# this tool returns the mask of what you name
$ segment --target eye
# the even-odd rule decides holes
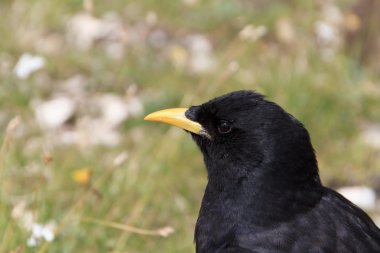
[[[218,126],[218,130],[221,134],[225,134],[230,132],[232,129],[231,123],[227,121],[223,120],[219,122]]]

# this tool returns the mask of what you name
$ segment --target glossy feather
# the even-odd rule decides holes
[[[201,124],[212,135],[212,141],[193,133],[192,135],[201,150],[208,173],[208,181],[196,226],[195,239],[197,253],[225,253],[229,252],[266,253],[367,253],[380,252],[380,231],[366,213],[334,191],[322,186],[318,173],[318,166],[308,132],[300,122],[275,103],[265,100],[262,95],[251,91],[238,91],[220,97],[198,106],[191,107],[185,114],[188,118]],[[229,133],[221,133],[218,127],[221,121],[231,122],[232,128]]]

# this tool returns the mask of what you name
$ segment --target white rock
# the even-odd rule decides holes
[[[212,47],[211,42],[204,36],[202,35],[192,35],[187,38],[187,42],[189,46],[189,49],[193,52],[211,53]]]
[[[366,186],[354,186],[352,187],[344,187],[337,190],[340,194],[341,194],[346,198],[358,206],[364,209],[368,210],[372,210],[375,208],[376,204],[376,194],[374,190]]]
[[[32,225],[32,236],[36,238],[38,238],[42,237],[43,231],[43,226],[40,224],[36,223]]]
[[[205,37],[201,35],[193,35],[188,37],[186,41],[189,48],[190,54],[190,59],[189,66],[192,71],[196,73],[203,73],[211,71],[215,65],[215,61],[212,52],[212,46],[210,41]]]
[[[138,97],[133,97],[129,99],[128,98],[127,105],[128,111],[130,116],[135,117],[136,117],[142,114],[143,110],[143,105],[141,101]]]
[[[361,134],[361,138],[367,145],[380,149],[380,125],[372,124],[374,125],[369,125],[365,126]]]
[[[96,41],[101,40],[108,40],[112,42],[112,47],[114,47],[114,43],[123,41],[125,37],[125,32],[122,24],[119,18],[116,13],[110,12],[105,15],[102,19],[97,18],[88,13],[80,13],[75,15],[68,21],[66,30],[66,36],[69,43],[82,50],[88,50]]]
[[[27,242],[27,246],[30,247],[36,247],[38,245],[38,241],[35,237],[31,236],[33,237],[28,238]]]
[[[116,127],[119,125],[129,117],[135,117],[140,115],[143,111],[143,105],[140,99],[136,95],[132,96],[122,97],[112,94],[104,94],[99,97],[96,103],[99,108],[101,112],[101,116],[100,120],[107,124],[111,127]]]
[[[50,242],[54,240],[54,233],[51,229],[45,228],[44,228],[42,233],[42,237],[48,242]]]
[[[318,21],[314,24],[314,30],[316,34],[318,42],[324,45],[334,43],[338,36],[338,32],[336,28],[332,25],[324,21],[320,21],[322,20]]]
[[[85,126],[81,130],[81,136],[88,146],[89,145],[93,146],[96,145],[101,145],[111,147],[117,146],[120,143],[121,139],[120,133],[113,128],[113,126],[111,126],[103,121],[104,120],[94,119],[96,120],[91,120],[87,122]]]
[[[19,59],[17,63],[14,68],[14,72],[17,77],[21,79],[27,79],[30,75],[31,74],[36,71],[43,68],[45,65],[46,61],[43,57],[39,56],[35,56],[31,54],[28,53],[24,53]]]
[[[125,100],[122,98],[118,96],[111,94],[106,94],[101,96],[98,102],[100,109],[102,113],[102,117],[106,124],[108,124],[111,126],[116,126],[123,122],[129,115],[128,105],[127,105]]]
[[[267,27],[266,27],[262,25],[258,26],[251,25],[247,25],[240,31],[239,35],[240,39],[249,41],[254,42],[266,35],[268,30]]]
[[[72,17],[69,21],[67,27],[67,38],[69,42],[74,45],[78,48],[82,50],[86,50],[90,48],[95,40],[99,37],[102,29],[102,21],[94,17],[87,13],[81,13]]]
[[[93,146],[98,146],[96,145],[112,147],[116,146],[120,143],[121,139],[120,133],[112,126],[111,126],[101,119],[95,119],[84,117],[79,119],[76,129],[61,132],[54,140],[57,145],[71,145],[73,144],[83,148],[87,148]]]
[[[54,233],[55,223],[53,222],[49,222],[48,224],[44,224],[34,223],[31,228],[31,235],[29,239],[27,241],[27,245],[30,247],[34,247],[38,245],[41,241],[41,239],[43,239],[48,242],[50,242],[54,240]]]
[[[214,65],[214,61],[213,60],[210,56],[209,54],[193,54],[191,59],[190,66],[193,72],[194,71],[196,73],[204,73],[210,71]]]
[[[54,140],[56,145],[65,145],[82,144],[83,140],[81,137],[80,131],[79,131],[76,129],[72,130],[67,130],[60,133],[59,134],[56,138],[52,139]]]
[[[58,128],[64,124],[74,113],[76,107],[74,101],[70,98],[64,96],[60,96],[52,99],[51,100],[38,103],[33,106],[34,111],[36,119],[38,123],[42,128],[47,129],[54,129]]]
[[[55,236],[54,231],[56,226],[54,221],[50,221],[50,222],[44,225],[43,227],[42,234],[42,239],[43,237],[45,241],[50,242],[54,240]]]
[[[314,30],[316,37],[316,41],[319,47],[319,51],[321,55],[324,60],[331,60],[333,55],[342,47],[344,39],[343,36],[344,16],[341,10],[335,4],[333,1],[324,1],[321,5],[320,17],[314,24]]]

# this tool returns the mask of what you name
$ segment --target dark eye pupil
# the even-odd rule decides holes
[[[219,124],[218,129],[220,133],[227,133],[231,131],[231,126],[229,122],[223,121],[220,123]]]

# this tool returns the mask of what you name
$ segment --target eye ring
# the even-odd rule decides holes
[[[230,122],[225,120],[221,120],[218,124],[218,129],[219,133],[224,134],[231,132],[232,128],[232,126]]]

